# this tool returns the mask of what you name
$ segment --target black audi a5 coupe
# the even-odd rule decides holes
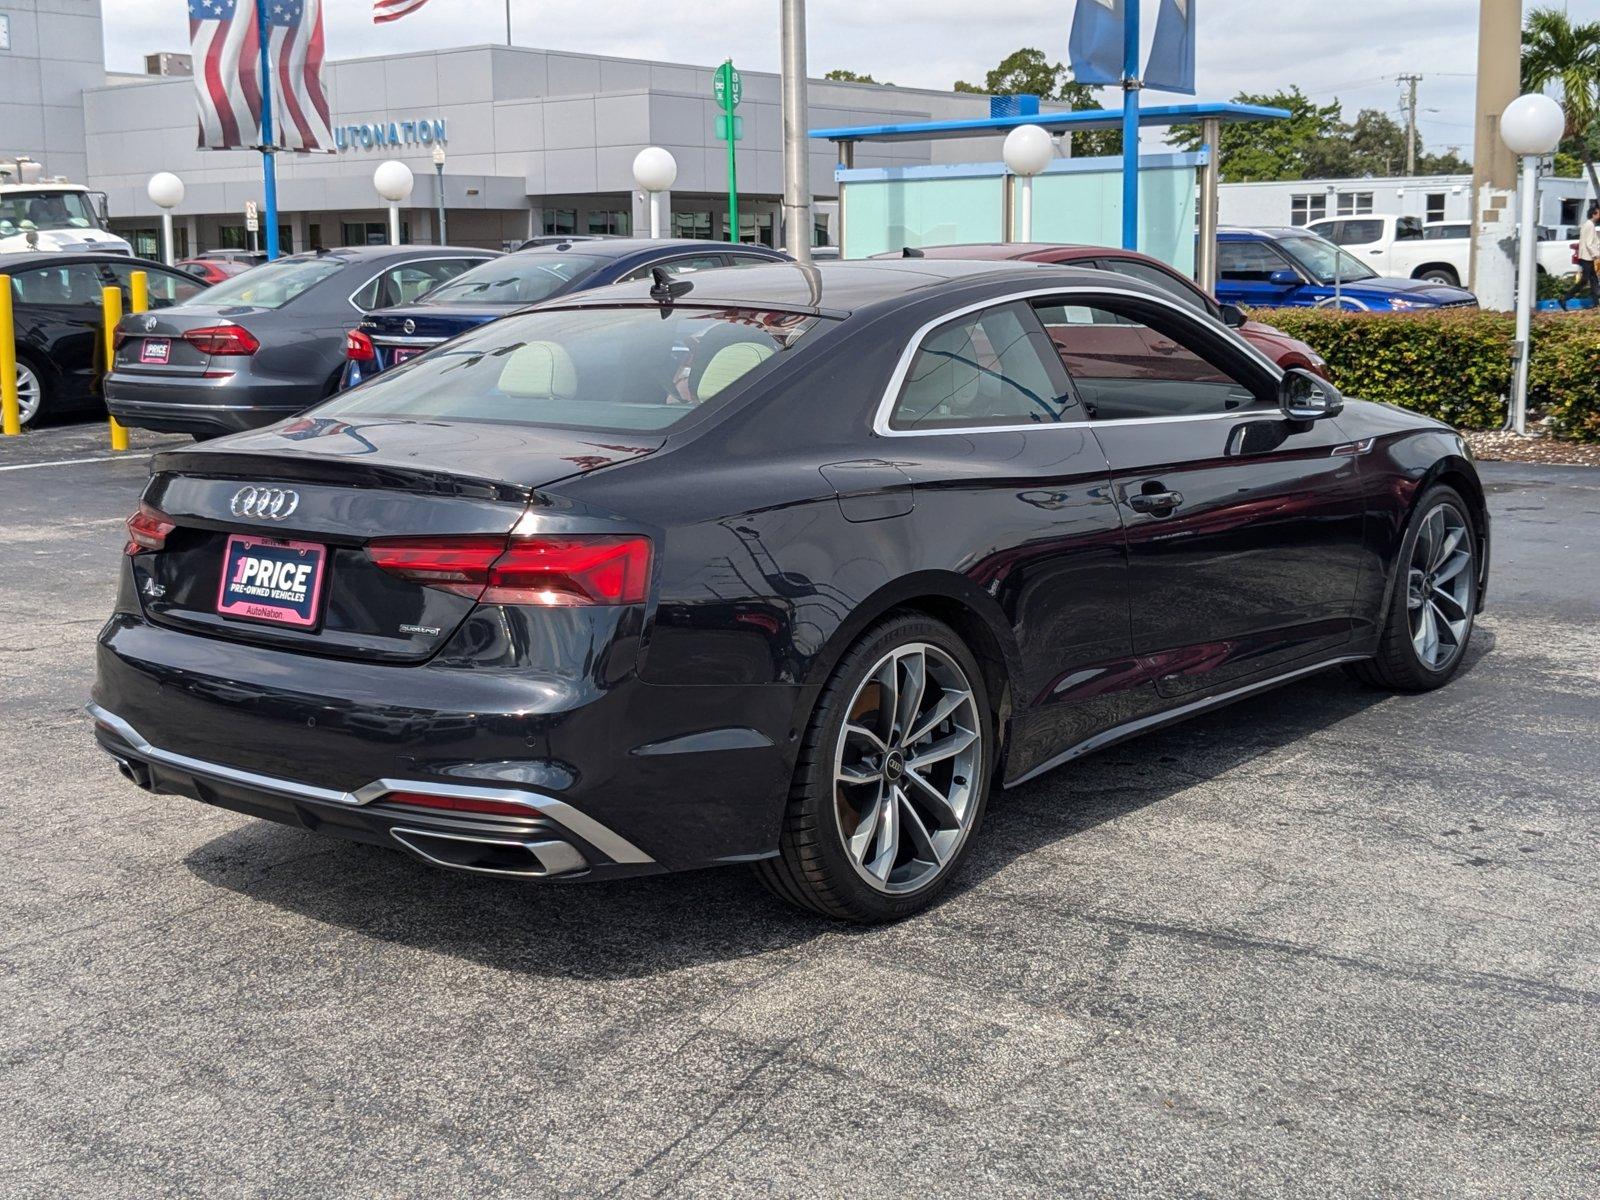
[[[592,878],[749,862],[777,895],[837,918],[885,921],[917,910],[944,889],[972,846],[990,795],[1103,745],[1339,664],[1376,687],[1421,692],[1459,671],[1485,585],[1490,524],[1468,447],[1452,428],[1404,410],[1344,399],[1322,378],[1275,366],[1219,322],[1136,280],[1053,264],[915,260],[737,268],[587,291],[486,325],[284,424],[158,455],[130,529],[114,613],[100,634],[92,711],[98,741],[139,786],[359,841],[390,845],[442,866],[508,876]]]

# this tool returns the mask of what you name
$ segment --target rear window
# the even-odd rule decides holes
[[[591,273],[606,260],[593,255],[536,253],[516,255],[494,260],[464,273],[449,283],[437,288],[426,297],[429,304],[532,304],[554,296],[576,280]]]
[[[650,307],[591,308],[527,313],[486,325],[409,364],[390,371],[318,408],[317,415],[342,419],[395,418],[562,426],[605,431],[665,430],[704,406],[725,397],[742,376],[765,367],[826,320],[803,314],[728,308]]]
[[[314,259],[284,259],[254,267],[207,290],[201,299],[206,306],[248,305],[272,309],[281,307],[312,287],[342,270],[343,262],[337,259],[318,258]]]

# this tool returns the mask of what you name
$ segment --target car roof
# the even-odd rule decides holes
[[[897,299],[911,299],[944,285],[968,281],[1018,279],[1040,273],[1039,286],[1106,286],[1106,274],[1098,270],[1031,261],[915,258],[830,261],[808,266],[787,262],[713,270],[679,277],[679,281],[696,285],[678,298],[685,304],[721,304],[843,314]],[[549,307],[571,307],[649,298],[650,283],[633,280],[550,300]]]
[[[282,255],[275,261],[294,260],[343,260],[353,263],[369,263],[391,258],[432,257],[451,255],[481,255],[488,258],[498,257],[503,252],[474,247],[420,245],[391,245],[326,248]]]
[[[162,263],[118,253],[96,252],[27,251],[0,254],[0,273],[10,273],[42,266],[71,264],[83,262],[131,263],[141,268],[154,267],[166,270],[177,270]]]
[[[1269,226],[1239,227],[1221,227],[1218,231],[1219,238],[1230,240],[1242,240],[1253,238],[1275,239],[1286,236],[1319,236],[1303,227],[1291,227]]]
[[[712,253],[735,249],[764,255],[778,253],[765,246],[712,241],[704,239],[663,239],[620,237],[602,239],[553,243],[531,247],[513,252],[518,256],[555,254],[573,251],[592,257],[618,259],[636,254],[693,251]]]

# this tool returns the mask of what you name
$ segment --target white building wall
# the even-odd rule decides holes
[[[47,175],[62,175],[81,183],[87,171],[82,94],[104,81],[103,42],[99,0],[0,0],[0,13],[8,17],[10,49],[0,49],[0,159],[22,154],[41,162]]]
[[[1442,204],[1442,220],[1453,221],[1472,219],[1472,178],[1469,174],[1440,176],[1226,183],[1219,186],[1219,218],[1222,225],[1281,226],[1307,223],[1298,219],[1297,198],[1319,198],[1325,210],[1310,219],[1345,215],[1344,208],[1355,210],[1370,202],[1370,212],[1386,215],[1412,215],[1429,220],[1430,200],[1436,201],[1434,214]],[[1559,225],[1563,199],[1582,199],[1590,194],[1586,180],[1546,178],[1540,188],[1540,223],[1548,225]]]

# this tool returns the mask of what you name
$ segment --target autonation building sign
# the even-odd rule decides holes
[[[340,125],[335,128],[335,141],[338,151],[379,147],[444,144],[447,140],[446,121],[442,119],[420,118],[410,120]]]

